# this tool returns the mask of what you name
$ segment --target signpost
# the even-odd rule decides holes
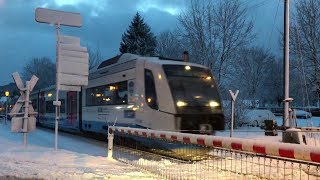
[[[54,24],[56,28],[56,70],[57,68],[56,77],[56,99],[52,104],[56,106],[55,121],[55,150],[57,150],[58,138],[58,130],[59,110],[61,103],[59,100],[59,90],[70,91],[80,91],[82,86],[88,84],[88,74],[89,64],[88,60],[89,56],[87,52],[87,48],[80,46],[80,38],[76,37],[68,36],[60,36],[60,25],[78,27],[82,27],[82,18],[80,13],[67,12],[48,9],[42,8],[37,8],[35,12],[35,20],[40,23]]]
[[[29,98],[30,93],[33,89],[38,80],[37,76],[32,76],[31,80],[26,82],[26,87],[24,87],[21,79],[18,73],[16,72],[12,74],[14,80],[19,90],[21,95],[9,114],[12,118],[11,129],[12,132],[20,132],[24,133],[23,142],[26,147],[27,143],[27,133],[32,131],[35,130],[36,126],[36,120],[35,115],[37,114],[34,110],[30,101]]]
[[[231,98],[231,122],[230,137],[234,136],[233,135],[233,131],[234,117],[234,104],[236,99],[239,92],[239,90],[237,90],[235,94],[230,90],[229,91]]]
[[[7,123],[8,109],[8,100],[10,93],[9,91],[5,91],[6,101],[5,112],[6,110],[5,115],[5,126]]]

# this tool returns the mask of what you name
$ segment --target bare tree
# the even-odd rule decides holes
[[[255,100],[262,99],[260,98],[266,95],[264,93],[261,97],[262,92],[267,91],[265,90],[269,88],[266,85],[266,80],[269,78],[270,64],[275,61],[275,58],[267,51],[261,48],[254,47],[252,48],[247,48],[240,50],[237,59],[239,60],[234,64],[235,68],[234,74],[236,79],[234,80],[234,84],[241,88],[242,96],[247,99],[252,100],[252,104],[255,105]]]
[[[302,77],[305,78],[301,83],[304,84],[307,95],[311,91],[317,95],[319,99],[320,95],[320,50],[319,52],[320,46],[320,0],[300,0],[295,2],[295,6],[296,10],[293,16],[293,19],[290,30],[290,41],[292,57],[294,57],[290,59],[294,60],[293,66]]]
[[[223,1],[221,0],[214,4],[210,1],[191,0],[191,4],[188,10],[180,15],[178,19],[182,28],[182,32],[189,42],[191,47],[191,52],[201,64],[208,65],[212,64],[214,73],[217,78],[218,84],[221,85],[222,79],[227,73],[228,66],[231,60],[237,60],[234,58],[240,47],[246,45],[254,38],[253,29],[253,22],[248,19],[246,7],[243,7],[240,0],[227,0]]]
[[[180,58],[182,57],[182,53],[186,50],[188,50],[185,46],[184,48],[185,43],[184,43],[182,38],[181,40],[177,32],[165,31],[163,32],[161,32],[157,37],[157,41],[156,54],[160,55],[161,56],[172,58]]]
[[[101,55],[99,43],[97,43],[97,45],[96,49],[92,49],[89,45],[87,45],[87,49],[89,56],[89,70],[90,70],[94,67],[100,64],[102,60],[102,55]]]
[[[40,57],[42,58],[32,58],[24,67],[22,73],[22,78],[26,81],[31,80],[29,79],[33,76],[31,75],[36,75],[39,79],[35,87],[35,90],[48,87],[48,86],[53,85],[55,84],[56,74],[56,66],[49,58],[45,57]]]

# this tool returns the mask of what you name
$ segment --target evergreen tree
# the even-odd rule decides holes
[[[156,42],[156,38],[152,32],[151,33],[151,28],[145,23],[143,19],[138,12],[137,12],[133,19],[129,28],[122,36],[122,42],[120,43],[120,47],[119,49],[121,53],[131,53],[141,55],[153,55],[155,54]]]

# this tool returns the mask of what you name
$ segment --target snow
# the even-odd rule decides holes
[[[10,133],[10,122],[6,125],[0,122],[0,179],[18,178],[41,179],[159,179],[160,177],[140,169],[142,168],[161,175],[164,177],[172,177],[176,179],[183,177],[189,179],[216,179],[220,178],[232,179],[239,178],[260,179],[257,174],[261,174],[263,167],[267,170],[266,178],[274,177],[283,178],[285,172],[279,172],[278,166],[283,168],[285,164],[274,160],[266,159],[265,163],[269,166],[264,166],[263,161],[255,157],[247,159],[243,157],[239,159],[239,155],[225,158],[213,159],[191,163],[179,163],[166,159],[155,159],[143,154],[129,160],[130,155],[127,155],[115,148],[114,153],[118,158],[126,163],[107,158],[107,143],[59,132],[59,151],[54,151],[54,133],[52,130],[40,129],[28,134],[28,143],[27,147],[22,146],[23,135],[19,133]],[[263,140],[272,142],[281,141],[281,133],[277,136],[265,136],[264,131],[258,127],[242,127],[234,131],[233,136],[238,137]],[[309,176],[298,168],[299,164],[294,164],[294,167],[287,167],[292,170],[292,174],[299,174],[303,179]],[[216,168],[219,163],[223,169],[233,168],[237,172],[244,172],[250,169],[250,175],[245,175],[241,173],[234,173]],[[223,136],[229,136],[231,131],[227,131],[217,132],[216,135]],[[319,124],[320,117],[312,117],[311,121],[315,124]],[[215,150],[212,153],[218,157],[223,155],[223,151]],[[298,119],[298,124],[307,124],[307,119]],[[281,125],[282,117],[277,117],[278,125]],[[314,173],[318,173],[318,170],[314,170]],[[245,162],[248,166],[244,166]],[[290,178],[289,175],[285,178]]]
[[[54,131],[38,129],[34,132],[28,134],[28,144],[26,148],[22,143],[23,135],[19,133],[10,133],[10,124],[6,125],[2,123],[0,125],[0,142],[1,146],[0,151],[0,179],[17,177],[22,178],[28,178],[32,179],[36,178],[45,179],[141,179],[156,179],[154,175],[142,171],[136,167],[107,158],[106,143],[62,133],[59,134],[59,150],[54,152]]]

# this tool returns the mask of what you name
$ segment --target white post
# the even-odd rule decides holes
[[[108,158],[111,159],[112,159],[113,155],[113,144],[114,134],[113,133],[109,128],[108,133]]]
[[[285,5],[284,16],[284,32],[285,37],[284,42],[285,47],[284,48],[284,98],[285,100],[288,99],[289,97],[289,8],[290,0],[284,0]],[[289,123],[287,120],[288,120],[289,112],[289,103],[290,102],[286,101],[284,103],[283,121],[283,125],[287,127],[288,127]]]
[[[26,97],[24,104],[25,102],[24,106],[24,110],[23,125],[23,143],[26,148],[27,145],[27,140],[28,124],[28,118],[29,104],[29,100],[30,90],[29,92],[30,86],[30,82],[28,81],[26,81],[26,94],[25,99]]]
[[[5,126],[7,123],[8,109],[8,98],[7,96],[6,102],[6,106],[5,109],[6,107],[5,120]]]
[[[55,115],[55,151],[57,151],[58,147],[58,124],[59,118],[60,112],[59,114],[60,107],[58,102],[59,100],[59,78],[58,74],[59,64],[59,35],[60,25],[58,22],[56,25],[56,92]]]
[[[234,117],[234,104],[237,96],[239,92],[239,90],[237,90],[235,94],[230,90],[229,91],[231,98],[231,122],[230,133],[230,137],[234,136],[233,135]]]

